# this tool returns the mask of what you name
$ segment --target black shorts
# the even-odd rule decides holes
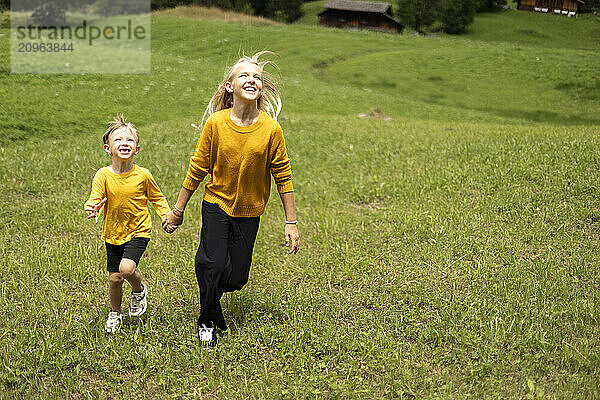
[[[137,237],[121,245],[113,245],[105,241],[107,253],[107,270],[110,272],[119,272],[119,266],[122,259],[126,258],[134,261],[137,265],[150,240],[149,238]]]

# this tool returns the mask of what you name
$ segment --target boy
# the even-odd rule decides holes
[[[132,288],[129,316],[140,316],[146,311],[148,291],[137,268],[140,259],[150,239],[151,229],[151,220],[148,208],[148,200],[152,203],[158,215],[163,221],[170,209],[156,182],[148,170],[133,164],[133,157],[140,151],[138,131],[134,125],[125,121],[124,115],[118,115],[110,124],[103,136],[104,148],[112,160],[112,164],[98,170],[93,180],[90,197],[84,206],[89,218],[95,218],[96,223],[101,209],[104,206],[102,238],[105,242],[107,253],[107,269],[109,273],[109,295],[111,310],[105,325],[106,332],[113,333],[120,329],[123,317],[121,305],[122,299],[122,285],[124,280],[128,281]]]

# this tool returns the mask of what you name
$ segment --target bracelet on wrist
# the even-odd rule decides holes
[[[286,219],[285,223],[288,224],[292,224],[296,225],[297,224],[297,220],[291,221],[287,221]]]
[[[184,210],[180,209],[175,205],[173,206],[173,210],[178,212],[183,215],[184,214]]]

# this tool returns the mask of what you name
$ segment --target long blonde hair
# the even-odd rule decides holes
[[[227,91],[225,84],[233,79],[233,73],[238,64],[245,62],[250,62],[260,67],[262,71],[262,79],[263,87],[261,96],[257,101],[257,108],[276,120],[282,108],[282,101],[278,87],[278,83],[271,73],[264,71],[264,67],[268,65],[272,65],[277,68],[275,64],[270,60],[264,61],[259,61],[258,58],[265,54],[279,55],[270,51],[262,51],[250,56],[243,56],[228,70],[218,88],[210,100],[204,112],[202,119],[203,126],[209,116],[218,111],[233,107],[233,94]]]

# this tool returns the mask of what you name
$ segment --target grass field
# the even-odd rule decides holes
[[[152,16],[152,73],[147,75],[10,75],[8,29],[0,28],[0,342],[0,398],[599,398],[600,388],[600,209],[598,173],[600,134],[600,24],[593,15],[572,19],[511,11],[479,15],[467,35],[424,37],[326,29],[299,23],[291,26],[240,24],[164,15]],[[94,172],[108,162],[100,144],[106,121],[122,111],[140,128],[142,149],[135,162],[151,170],[172,205],[175,200],[198,135],[189,125],[197,122],[225,69],[241,52],[266,49],[278,51],[285,106],[280,119],[292,161],[302,250],[297,256],[288,256],[283,245],[283,213],[275,192],[262,218],[248,286],[224,299],[230,331],[212,351],[198,347],[194,324],[200,306],[192,263],[200,233],[200,193],[189,203],[185,223],[172,237],[164,234],[154,213],[155,232],[140,268],[150,288],[149,312],[139,321],[127,319],[121,334],[106,337],[102,330],[108,310],[104,249],[99,226],[86,221],[83,210]]]

